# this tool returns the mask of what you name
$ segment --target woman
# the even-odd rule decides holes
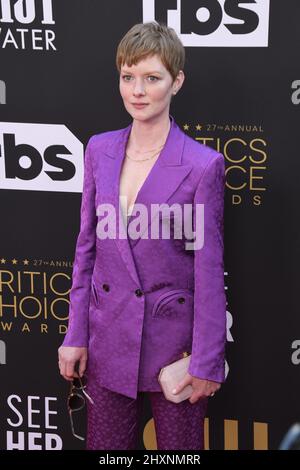
[[[117,49],[117,66],[120,73],[120,92],[126,109],[133,119],[131,124],[124,129],[101,133],[92,137],[88,143],[85,156],[85,170],[81,212],[81,225],[76,247],[70,303],[68,331],[59,352],[60,373],[67,381],[76,376],[75,364],[79,362],[79,374],[86,372],[89,392],[95,405],[88,404],[88,449],[135,449],[138,417],[143,394],[149,394],[155,426],[158,449],[203,449],[203,426],[208,397],[214,395],[224,380],[224,361],[226,305],[224,286],[223,245],[224,156],[214,150],[197,142],[182,132],[169,113],[171,99],[180,89],[184,81],[184,48],[174,30],[158,22],[134,25],[122,39]],[[165,399],[157,379],[162,367],[180,358],[184,352],[192,353],[188,372],[177,388],[177,393],[188,384],[192,384],[193,394],[189,399],[176,404]],[[175,236],[183,221],[192,219],[193,236]],[[170,227],[173,237],[148,234],[158,224],[164,230]],[[203,226],[196,216],[204,204]],[[189,218],[182,212],[185,207],[191,209]],[[195,238],[192,250],[186,241]]]

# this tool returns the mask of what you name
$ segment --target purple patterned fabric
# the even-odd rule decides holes
[[[139,392],[136,400],[112,391],[98,385],[95,381],[88,386],[88,392],[95,402],[92,406],[88,401],[88,417],[86,450],[133,450],[137,449],[139,421],[141,417],[144,394],[149,393],[149,397],[154,421],[157,444],[157,450],[202,450],[204,446],[204,420],[208,399],[200,400],[193,405],[187,400],[177,404],[167,401],[164,397],[163,392]]]
[[[166,143],[137,196],[135,203],[143,203],[150,211],[150,204],[204,204],[204,248],[195,251],[185,250],[184,239],[118,238],[101,240],[96,236],[97,219],[96,208],[99,204],[110,203],[116,208],[118,225],[123,223],[119,213],[119,186],[121,167],[132,124],[124,129],[106,132],[94,136],[89,140],[85,155],[85,169],[81,211],[81,224],[76,246],[70,302],[68,331],[62,345],[88,347],[88,361],[87,372],[90,382],[95,381],[111,390],[136,399],[139,391],[161,391],[157,378],[161,367],[180,358],[185,350],[192,353],[189,372],[194,376],[219,382],[224,382],[224,353],[226,337],[226,301],[224,287],[223,244],[224,174],[225,167],[223,155],[187,136],[170,116],[171,126]]]

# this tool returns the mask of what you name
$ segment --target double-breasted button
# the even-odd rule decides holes
[[[109,292],[110,288],[111,287],[107,284],[102,284],[102,287],[104,291]]]
[[[179,297],[178,299],[178,303],[182,304],[185,303],[185,298],[183,297]]]
[[[137,297],[141,297],[143,294],[142,290],[141,289],[137,289],[135,290],[135,294]]]

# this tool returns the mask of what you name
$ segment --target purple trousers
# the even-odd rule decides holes
[[[135,450],[137,446],[139,417],[141,416],[143,397],[145,393],[149,394],[156,435],[158,450],[202,450],[204,446],[204,421],[208,399],[199,400],[192,405],[188,399],[177,404],[166,400],[162,392],[139,392],[136,400],[100,386],[93,381],[88,384],[87,391],[94,400],[94,406],[87,401],[87,437],[86,450]]]

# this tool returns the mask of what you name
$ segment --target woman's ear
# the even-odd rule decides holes
[[[185,79],[184,71],[180,70],[177,76],[174,81],[173,88],[173,95],[176,95],[178,91],[179,91],[182,86]]]

